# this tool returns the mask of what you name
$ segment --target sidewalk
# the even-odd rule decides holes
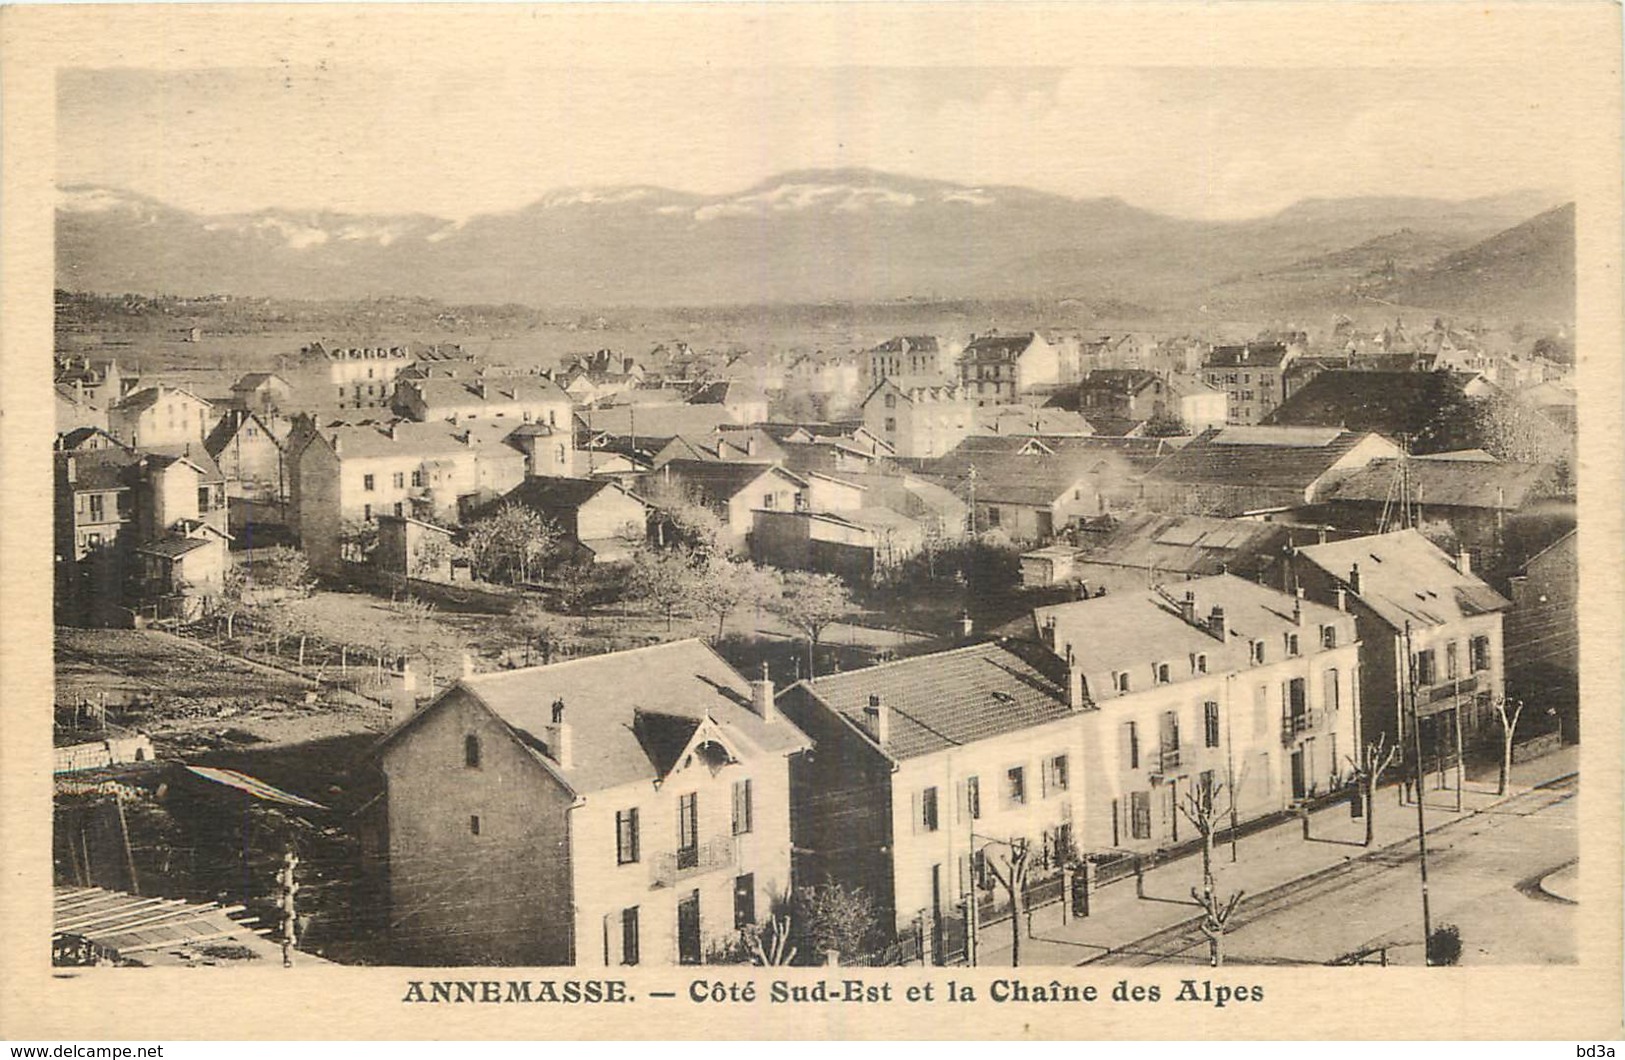
[[[1393,847],[1416,843],[1415,803],[1400,804],[1397,785],[1380,788],[1376,800],[1375,839],[1370,848],[1363,846],[1365,819],[1352,819],[1346,802],[1318,811],[1310,816],[1310,839],[1305,842],[1300,822],[1294,821],[1239,839],[1234,863],[1228,839],[1216,845],[1213,864],[1223,893],[1242,889],[1250,897]],[[1143,898],[1138,897],[1132,877],[1109,885],[1092,895],[1090,916],[1062,921],[1059,901],[1033,912],[1031,937],[1024,932],[1021,944],[1022,966],[1067,966],[1087,962],[1201,915],[1191,896],[1191,888],[1201,886],[1202,858],[1198,851],[1145,872]],[[1455,811],[1455,785],[1439,791],[1432,776],[1425,781],[1425,807],[1429,831],[1463,819],[1578,770],[1579,748],[1571,745],[1542,758],[1513,766],[1507,796],[1496,796],[1497,771],[1470,770],[1463,788],[1462,812]],[[977,964],[990,967],[1010,967],[1011,928],[1008,920],[981,929]]]

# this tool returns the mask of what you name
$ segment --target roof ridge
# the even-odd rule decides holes
[[[819,677],[801,679],[797,684],[808,684],[809,688],[814,688],[817,681],[843,677],[870,674],[878,670],[928,659],[940,659],[946,656],[969,652],[990,647],[1004,649],[1003,641],[988,640],[924,654],[891,660],[866,667],[834,674],[826,674]]]
[[[577,657],[543,665],[480,673],[462,678],[456,683],[472,687],[477,687],[469,682],[485,683],[491,680],[531,674],[541,671],[551,671],[577,664],[604,660],[613,657],[619,657],[682,645],[694,644],[704,647],[708,647],[701,638],[688,637],[670,641],[666,641],[634,648]]]

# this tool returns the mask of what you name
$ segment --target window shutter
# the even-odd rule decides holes
[[[966,781],[957,781],[955,787],[956,821],[962,822],[969,817],[969,806],[968,787]]]
[[[922,794],[917,791],[911,794],[911,803],[912,833],[917,835],[921,831],[923,815],[922,802]]]

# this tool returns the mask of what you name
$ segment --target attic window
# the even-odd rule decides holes
[[[464,749],[465,753],[465,767],[479,769],[481,762],[481,748],[478,736],[471,734],[465,737]]]
[[[999,702],[1008,704],[1014,702],[1014,697],[1008,693],[1001,690],[995,690],[991,692],[992,697]]]
[[[1265,661],[1265,644],[1261,641],[1254,641],[1252,644],[1252,654],[1253,662],[1258,665],[1262,665]]]
[[[1165,663],[1155,664],[1155,680],[1157,684],[1165,684],[1170,683],[1171,678],[1169,665]]]
[[[1130,675],[1126,672],[1122,672],[1115,675],[1115,684],[1117,691],[1121,694],[1127,694],[1130,690]]]
[[[1207,673],[1207,658],[1205,653],[1199,653],[1194,656],[1193,670],[1197,673]]]

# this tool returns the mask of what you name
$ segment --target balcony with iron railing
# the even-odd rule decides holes
[[[719,835],[689,847],[679,847],[674,850],[657,854],[651,861],[652,888],[669,887],[691,878],[736,865],[738,861],[737,839],[729,835]]]
[[[1285,714],[1282,718],[1282,745],[1290,745],[1296,738],[1317,728],[1321,722],[1323,716],[1322,712],[1306,709],[1299,712]]]

